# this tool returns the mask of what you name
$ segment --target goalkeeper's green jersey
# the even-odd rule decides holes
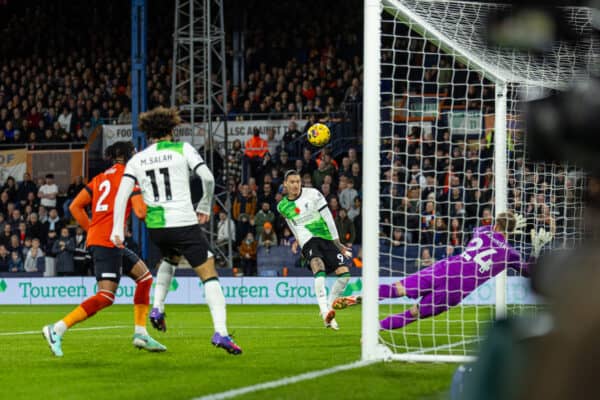
[[[289,226],[301,247],[313,237],[318,237],[327,240],[333,240],[338,239],[338,234],[337,230],[331,231],[325,220],[320,212],[328,207],[327,202],[323,195],[317,190],[313,188],[302,188],[299,197],[294,200],[289,200],[286,196],[278,203],[277,208],[280,213],[284,216]]]

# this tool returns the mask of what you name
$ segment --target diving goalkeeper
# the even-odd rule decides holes
[[[463,253],[437,262],[430,267],[421,270],[391,285],[383,284],[379,286],[379,298],[396,298],[405,296],[421,300],[404,312],[390,316],[380,321],[380,328],[386,330],[399,329],[417,320],[437,315],[458,304],[477,288],[507,268],[513,268],[524,276],[529,276],[530,265],[539,255],[542,248],[552,240],[553,234],[542,228],[537,232],[531,230],[531,237],[533,249],[532,254],[528,262],[521,261],[520,253],[507,242],[507,233],[518,233],[526,224],[524,218],[507,211],[499,214],[494,225],[475,228],[472,237]],[[341,309],[361,302],[361,296],[351,296],[337,298],[333,303],[333,308]]]

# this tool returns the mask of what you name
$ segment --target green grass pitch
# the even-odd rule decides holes
[[[357,361],[360,355],[360,306],[338,312],[339,331],[326,330],[319,319],[316,306],[228,306],[229,328],[245,352],[240,356],[232,356],[210,344],[212,326],[207,306],[168,306],[168,333],[158,332],[149,327],[150,333],[169,348],[166,353],[149,353],[135,349],[130,342],[133,332],[133,306],[112,306],[66,333],[63,343],[64,357],[60,359],[53,356],[41,334],[41,326],[59,319],[74,306],[0,306],[1,324],[0,398],[21,399],[47,398],[52,399],[187,399],[270,381]],[[391,398],[414,399],[445,399],[456,364],[418,364],[391,362],[342,372],[286,386],[257,392],[238,397],[244,399],[377,399]],[[456,329],[443,322],[435,322],[420,329],[434,329],[439,335],[441,329]],[[457,310],[466,321],[474,319],[473,307]],[[409,341],[419,341],[418,337],[409,335]]]

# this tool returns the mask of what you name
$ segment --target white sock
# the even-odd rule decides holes
[[[154,293],[154,299],[153,308],[158,308],[161,313],[164,312],[164,305],[165,301],[176,267],[173,265],[163,260],[160,265],[157,272],[156,279],[156,283]]]
[[[218,280],[214,279],[204,283],[204,288],[206,300],[210,310],[213,321],[214,328],[216,332],[223,336],[228,336],[226,324],[226,305],[224,295],[220,284]]]
[[[63,336],[65,332],[66,332],[68,328],[66,324],[63,320],[61,320],[59,321],[53,325],[53,329],[55,333],[59,336]]]
[[[331,306],[334,300],[339,297],[344,291],[351,277],[347,276],[342,276],[344,277],[338,277],[334,284],[333,285],[329,296],[328,303],[329,308],[331,308]]]
[[[315,291],[320,311],[322,315],[326,315],[328,313],[329,309],[327,302],[326,288],[325,281],[325,276],[319,276],[315,278]]]
[[[145,326],[141,326],[135,325],[134,333],[137,334],[145,335],[149,335],[147,330]]]

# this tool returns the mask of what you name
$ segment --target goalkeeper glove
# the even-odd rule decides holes
[[[544,228],[540,228],[540,230],[536,233],[535,229],[532,229],[530,233],[531,237],[531,240],[533,248],[533,253],[532,253],[535,258],[538,258],[540,254],[543,247],[547,244],[552,241],[553,235],[550,231],[546,231]]]
[[[513,231],[514,234],[523,234],[523,230],[526,226],[527,225],[526,218],[520,214],[515,214],[515,221],[516,219],[515,227]]]

